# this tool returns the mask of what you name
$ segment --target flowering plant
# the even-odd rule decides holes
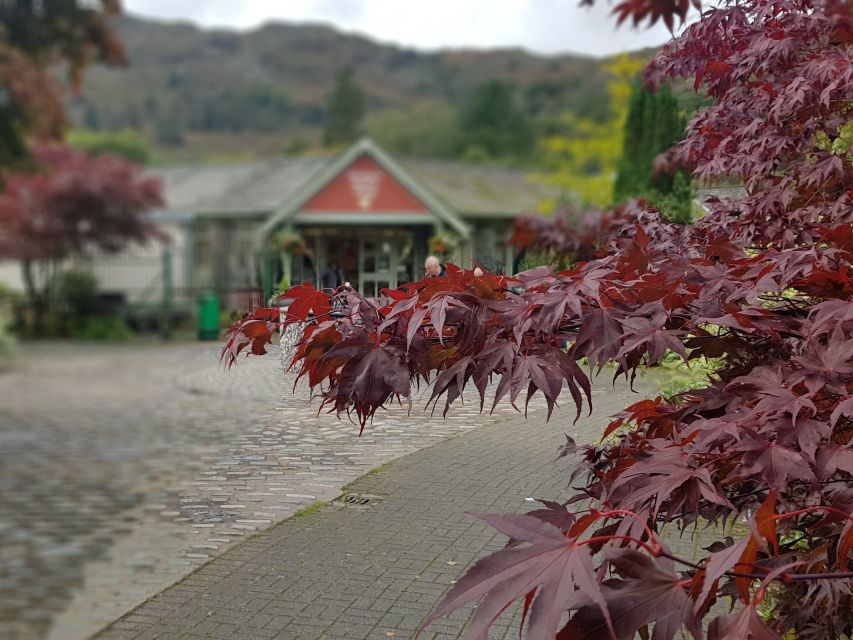
[[[282,231],[271,238],[271,248],[291,253],[295,255],[306,255],[311,256],[311,252],[303,236],[297,232],[291,231]]]
[[[454,235],[443,232],[437,232],[429,238],[428,243],[429,251],[434,254],[446,255],[452,252],[458,245],[458,240]]]

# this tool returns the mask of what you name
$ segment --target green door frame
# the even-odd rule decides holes
[[[268,304],[274,292],[273,273],[274,261],[276,256],[276,252],[269,250],[264,250],[261,255],[261,275],[263,294],[264,296],[263,301],[264,305]]]
[[[398,286],[397,275],[399,248],[400,241],[397,237],[379,237],[371,239],[363,237],[359,238],[359,275],[360,293],[366,297],[372,297],[374,290],[378,296],[379,291],[377,287],[377,282],[388,282],[388,288],[394,289]],[[376,270],[372,272],[365,271],[366,250],[364,245],[368,242],[376,243],[380,247],[386,242],[390,244],[389,259],[389,264],[386,277],[383,275],[387,272]],[[377,250],[374,254],[374,264],[378,265],[379,259],[385,253]],[[366,287],[368,281],[372,286],[372,290],[367,292]]]

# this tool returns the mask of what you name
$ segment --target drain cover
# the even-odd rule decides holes
[[[381,500],[381,498],[377,496],[365,494],[356,494],[352,493],[350,494],[346,494],[337,499],[336,501],[347,506],[367,506],[375,503]]]

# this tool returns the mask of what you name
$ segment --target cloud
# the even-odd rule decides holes
[[[522,47],[541,53],[569,52],[603,55],[663,44],[670,36],[663,26],[640,31],[624,26],[617,30],[610,14],[611,5],[601,0],[591,9],[580,8],[574,0],[433,0],[428,3],[411,3],[398,0],[308,0],[272,3],[265,0],[127,0],[126,5],[129,12],[151,17],[188,19],[203,25],[248,29],[270,20],[329,23],[342,30],[358,32],[380,41],[429,50],[448,47]]]
[[[664,44],[670,36],[666,28],[661,25],[648,29],[636,29],[623,25],[617,28],[615,18],[611,15],[612,5],[600,1],[592,8],[580,8],[576,3],[563,0],[534,0],[529,4],[537,9],[525,12],[524,29],[525,37],[536,43],[537,50],[548,52],[569,51],[594,54],[613,53]]]

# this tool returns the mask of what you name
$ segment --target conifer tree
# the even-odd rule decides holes
[[[566,113],[561,120],[564,127],[564,132],[547,136],[540,141],[543,152],[542,161],[546,170],[533,178],[538,182],[557,188],[563,196],[556,200],[543,201],[540,205],[541,211],[552,211],[565,202],[575,201],[582,205],[609,206],[613,201],[614,178],[621,155],[622,134],[631,96],[631,83],[645,64],[642,59],[624,54],[615,58],[604,66],[609,76],[608,87],[610,118],[603,122]]]
[[[365,113],[365,100],[363,92],[354,81],[354,70],[348,66],[338,74],[335,87],[329,99],[323,140],[324,144],[329,146],[347,144],[355,141],[361,133],[361,126]]]
[[[491,80],[479,86],[463,106],[459,117],[457,146],[459,154],[473,160],[483,160],[512,157],[522,157],[532,149],[535,141],[534,131],[526,115],[515,103],[513,85],[496,80]]]
[[[665,152],[682,139],[684,128],[683,119],[679,112],[678,103],[667,86],[662,86],[654,93],[637,83],[634,87],[624,130],[623,152],[619,162],[618,173],[614,189],[614,195],[617,202],[634,197],[644,197],[654,202],[671,220],[684,223],[690,221],[693,192],[688,175],[681,169],[655,174],[654,163],[658,155]]]

